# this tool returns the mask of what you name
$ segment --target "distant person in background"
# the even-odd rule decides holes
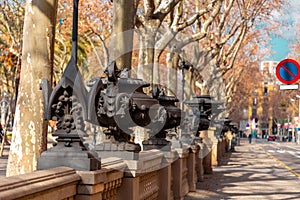
[[[229,151],[231,151],[232,147],[232,141],[233,135],[232,130],[231,132],[230,130],[225,133],[226,141],[226,145],[227,143],[226,148],[227,153]]]
[[[2,142],[2,140],[4,137],[4,133],[3,128],[1,122],[0,124],[0,142]]]
[[[237,144],[237,139],[238,141],[237,136],[237,135],[234,131],[232,134],[231,148],[230,151],[235,152],[235,147]]]
[[[250,133],[248,137],[249,141],[250,145],[252,141],[252,133]]]

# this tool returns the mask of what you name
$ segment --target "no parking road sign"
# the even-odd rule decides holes
[[[298,62],[292,59],[284,59],[277,65],[276,70],[276,75],[279,81],[280,81],[285,84],[292,84],[298,81],[300,77],[300,66]]]

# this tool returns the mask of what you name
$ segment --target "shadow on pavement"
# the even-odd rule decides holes
[[[299,179],[278,163],[275,160],[268,156],[258,144],[250,144],[244,141],[235,149],[238,151],[231,153],[227,153],[225,157],[222,160],[219,166],[214,167],[212,175],[205,175],[204,182],[197,182],[197,191],[191,192],[184,198],[185,200],[208,199],[214,200],[221,199],[281,199],[300,199],[300,195],[298,187],[300,182]]]

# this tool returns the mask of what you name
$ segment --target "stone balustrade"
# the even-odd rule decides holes
[[[0,183],[0,200],[7,200],[20,199],[24,200],[28,199],[37,200],[43,199],[44,200],[51,200],[62,199],[60,200],[69,199],[74,199],[77,193],[77,186],[80,180],[80,176],[76,172],[74,169],[65,167],[52,168],[54,169],[36,171],[34,172],[22,175],[3,178]]]
[[[39,170],[28,174],[4,178],[0,183],[0,199],[6,200],[13,199],[31,199],[56,200],[73,199],[77,200],[108,199],[113,199],[140,200],[144,199],[181,200],[189,191],[195,191],[197,182],[203,181],[204,173],[211,173],[212,166],[224,155],[225,151],[224,139],[216,139],[208,132],[214,130],[208,130],[204,135],[203,142],[197,143],[190,145],[185,144],[180,147],[173,148],[169,151],[150,150],[141,152],[138,159],[126,159],[118,157],[110,157],[101,159],[101,169],[94,171],[76,171],[69,167],[59,167],[46,170]],[[212,154],[214,147],[216,148]]]

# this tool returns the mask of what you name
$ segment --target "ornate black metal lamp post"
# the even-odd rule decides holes
[[[95,149],[101,154],[108,155],[107,151],[104,153],[101,151],[106,151],[111,149],[115,149],[137,153],[141,151],[141,147],[137,144],[130,142],[130,136],[132,132],[131,128],[138,126],[147,129],[150,136],[149,140],[143,142],[144,149],[162,148],[170,144],[165,139],[167,130],[175,127],[180,124],[181,111],[173,104],[178,100],[174,97],[166,96],[163,91],[156,86],[153,87],[152,97],[147,95],[143,92],[143,88],[151,86],[150,84],[139,79],[130,78],[124,73],[118,70],[114,62],[112,62],[105,71],[108,78],[106,79],[97,78],[90,91],[88,94],[88,120],[99,125],[107,128],[104,134],[114,136],[116,142],[112,143],[106,143],[98,145]]]
[[[182,141],[191,142],[192,142],[191,134],[192,135],[194,135],[196,139],[198,138],[199,140],[199,131],[205,130],[209,130],[208,129],[212,121],[217,116],[223,111],[222,107],[223,103],[218,101],[214,101],[212,97],[209,95],[195,95],[191,100],[185,101],[185,104],[192,110],[192,114],[187,111],[181,127],[181,133]]]
[[[180,109],[175,106],[176,98],[167,96],[160,90],[154,86],[152,96],[146,95],[142,89],[151,85],[139,79],[129,78],[125,70],[122,71],[118,69],[114,61],[105,69],[106,78],[99,77],[94,79],[89,83],[90,89],[88,93],[77,65],[77,44],[78,0],[74,0],[73,28],[72,37],[72,54],[71,59],[66,68],[58,85],[52,90],[47,80],[42,80],[42,87],[44,96],[45,108],[45,119],[57,120],[57,129],[52,136],[57,136],[57,146],[43,153],[38,164],[39,169],[43,169],[63,165],[72,167],[78,170],[89,170],[98,169],[100,164],[93,154],[83,145],[83,137],[87,136],[84,130],[85,121],[96,124],[105,128],[105,134],[115,137],[115,142],[107,142],[102,145],[95,146],[97,157],[107,156],[111,155],[116,156],[116,150],[131,156],[137,154],[141,149],[139,145],[132,142],[130,139],[132,132],[131,128],[138,126],[147,129],[150,135],[149,140],[143,142],[144,149],[162,148],[166,146],[170,146],[168,141],[165,140],[166,132],[180,124],[181,114]]]
[[[192,111],[192,115],[187,115],[186,121],[187,120],[191,122],[190,131],[187,132],[191,132],[192,130],[192,134],[196,136],[199,136],[199,131],[203,130],[207,130],[209,126],[210,122],[211,103],[210,100],[198,95],[199,96],[194,96],[193,99],[186,101],[185,104],[189,106],[187,107],[190,107]]]
[[[66,68],[58,85],[52,90],[48,80],[42,80],[42,87],[44,96],[45,118],[49,120],[53,120],[57,121],[57,129],[52,135],[57,137],[57,144],[54,148],[42,153],[41,157],[38,162],[38,169],[44,169],[63,165],[68,166],[78,170],[95,170],[100,168],[100,163],[91,152],[87,151],[83,144],[83,137],[88,136],[84,131],[84,121],[86,118],[86,110],[87,112],[86,100],[87,92],[77,65],[77,52],[78,18],[78,4],[79,0],[74,0],[73,19],[72,42],[72,53],[71,58]]]

